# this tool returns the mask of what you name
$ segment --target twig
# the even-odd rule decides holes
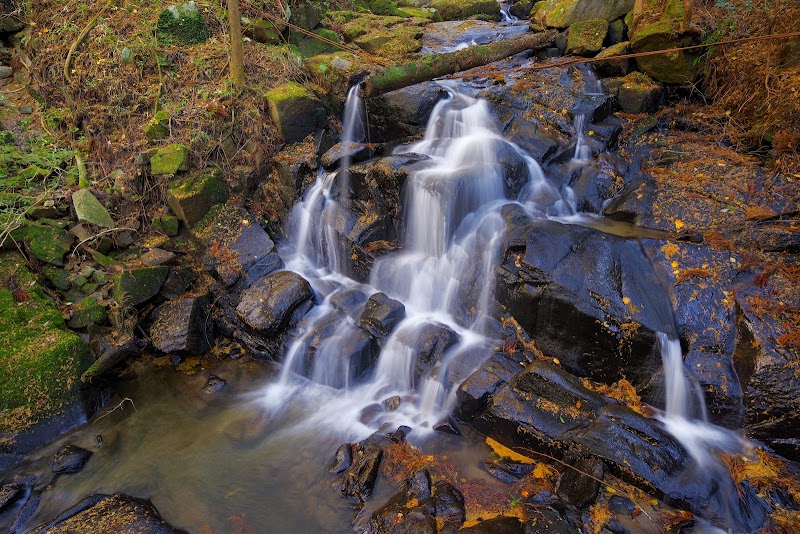
[[[118,409],[124,410],[123,405],[126,401],[130,403],[134,410],[137,411],[134,402],[129,397],[125,397],[119,404],[112,409],[108,411],[104,414],[96,418],[93,424],[103,418],[109,415]]]
[[[65,78],[70,85],[72,81],[70,74],[70,69],[73,56],[77,49],[97,23],[99,19],[112,4],[114,0],[109,0],[96,16],[92,18],[77,37],[70,47],[64,64],[63,73]]]

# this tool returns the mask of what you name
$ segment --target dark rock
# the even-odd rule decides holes
[[[383,293],[375,293],[369,297],[365,305],[362,313],[358,320],[358,326],[366,331],[379,341],[386,337],[405,316],[405,308],[402,303],[389,297]]]
[[[494,477],[508,484],[513,484],[517,482],[534,469],[534,464],[526,464],[505,460],[501,461],[485,460],[482,467],[487,470]]]
[[[269,90],[265,95],[270,115],[275,123],[282,138],[285,143],[291,143],[302,140],[308,135],[318,130],[324,123],[327,116],[325,109],[321,101],[302,85],[295,82],[289,82]]]
[[[407,436],[412,430],[409,426],[399,426],[394,432],[389,435],[389,439],[394,443],[404,442]]]
[[[330,467],[329,472],[334,474],[338,474],[343,472],[351,466],[353,458],[352,452],[352,448],[350,444],[343,444],[336,451],[334,460]]]
[[[559,479],[556,489],[556,495],[566,502],[582,509],[594,503],[598,495],[600,487],[600,482],[603,478],[605,470],[602,462],[596,459],[583,457],[577,454],[567,454],[566,461],[571,468],[566,468]],[[586,476],[584,473],[592,476]]]
[[[517,517],[496,517],[481,522],[469,527],[460,530],[459,532],[474,534],[522,534],[525,532],[523,524]]]
[[[78,532],[138,532],[150,534],[180,534],[184,532],[169,525],[161,519],[157,511],[149,501],[132,497],[122,494],[96,495],[88,497],[73,507],[63,512],[51,522],[43,526],[39,531],[51,534],[68,534]]]
[[[633,514],[637,507],[635,503],[628,498],[623,496],[614,495],[609,499],[608,504],[610,510],[615,513],[629,516]]]
[[[422,378],[429,375],[447,350],[458,342],[459,337],[453,330],[444,325],[436,323],[426,323],[397,332],[397,339],[412,350],[416,357],[413,374],[415,383],[419,383]]]
[[[469,422],[487,406],[493,396],[505,383],[510,381],[522,368],[518,359],[512,358],[508,353],[497,353],[492,356],[475,372],[466,379],[460,386],[457,392],[458,405],[456,410],[459,417]],[[525,361],[524,364],[530,363]]]
[[[154,312],[154,320],[150,330],[151,341],[156,349],[164,353],[175,353],[181,355],[201,355],[210,349],[214,341],[213,326],[209,310],[210,298],[206,295],[183,298],[170,301],[158,307]]]
[[[452,435],[460,436],[461,434],[455,421],[455,420],[450,417],[447,417],[442,420],[434,424],[432,428],[436,431]]]
[[[373,403],[363,408],[360,412],[359,417],[359,421],[365,425],[371,426],[373,422],[378,420],[380,416],[384,413],[384,409],[382,405],[378,403]]]
[[[61,447],[56,453],[50,463],[51,470],[55,473],[73,473],[81,470],[92,455],[92,452],[77,446],[68,444]]]
[[[208,378],[205,384],[202,389],[202,393],[209,394],[217,393],[225,389],[227,385],[227,381],[213,374],[211,374]]]
[[[0,485],[0,514],[16,503],[25,493],[25,487],[16,483],[5,484]]]
[[[167,300],[175,299],[181,296],[190,288],[194,278],[192,270],[188,268],[176,267],[170,269],[169,275],[159,291],[159,296]]]
[[[348,144],[342,143],[338,143],[331,148],[321,156],[320,161],[324,168],[328,169],[332,169],[339,165],[344,158],[349,158],[350,163],[355,163],[370,159],[374,155],[375,151],[374,145],[353,142]]]
[[[402,401],[400,395],[396,395],[386,399],[382,401],[382,404],[387,411],[393,411],[399,408]]]
[[[386,93],[370,100],[370,116],[371,126],[374,122],[378,141],[387,141],[415,135],[421,132],[427,123],[429,117],[436,103],[447,95],[446,91],[439,85],[433,82],[426,82]]]
[[[29,493],[25,502],[19,511],[9,531],[9,534],[15,534],[23,532],[25,524],[30,520],[37,510],[41,501],[41,491],[37,490],[34,490]]]
[[[152,267],[164,264],[171,264],[177,257],[175,253],[158,248],[154,248],[142,255],[140,259],[146,267]]]
[[[205,267],[215,273],[222,282],[230,287],[241,279],[244,286],[249,286],[266,275],[282,267],[283,263],[277,253],[274,243],[265,230],[258,225],[254,217],[246,209],[226,204],[221,204],[213,207],[208,213],[196,226],[193,231],[195,236],[206,249],[203,259]]]
[[[328,301],[331,306],[355,319],[361,314],[364,304],[367,300],[367,295],[359,290],[353,289],[351,290],[341,290],[331,294]]]
[[[624,113],[638,114],[654,110],[660,99],[663,90],[661,85],[640,72],[633,72],[621,78],[610,78],[603,81],[607,92],[614,98]]]
[[[265,335],[276,335],[307,312],[312,305],[313,294],[310,284],[298,274],[288,271],[282,271],[264,277],[250,287],[243,293],[241,301],[237,308],[237,313],[246,326],[253,330]]]
[[[113,277],[114,285],[114,298],[119,304],[132,306],[136,306],[147,301],[156,295],[167,278],[169,271],[169,267],[165,266],[159,266],[125,270],[118,273]]]
[[[371,495],[377,478],[380,465],[384,453],[384,449],[390,442],[386,436],[378,432],[353,446],[353,462],[350,466],[337,480],[335,484],[342,496],[356,498],[362,502]]]

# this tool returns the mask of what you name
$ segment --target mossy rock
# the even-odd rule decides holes
[[[312,30],[316,28],[321,21],[323,12],[322,9],[309,2],[305,2],[291,8],[291,12],[289,21],[293,24],[307,30]]]
[[[172,237],[177,235],[179,231],[179,219],[175,216],[165,215],[163,216],[158,216],[153,218],[152,223],[153,229],[166,235]]]
[[[373,31],[361,36],[352,42],[367,52],[385,57],[394,58],[400,58],[409,54],[415,53],[421,50],[422,46],[421,40],[422,32],[420,28],[413,26],[396,26],[389,29],[381,29]]]
[[[175,175],[180,171],[184,171],[188,170],[189,158],[189,149],[185,146],[181,144],[172,144],[157,150],[150,158],[151,172],[155,175]]]
[[[114,221],[108,211],[88,189],[81,189],[73,193],[72,197],[73,207],[79,222],[84,222],[105,228],[111,228],[115,226]]]
[[[72,316],[68,322],[69,327],[75,329],[85,328],[91,325],[100,324],[104,323],[107,319],[107,313],[106,308],[93,297],[90,296],[85,298],[72,308]]]
[[[86,344],[74,333],[66,329],[60,312],[45,295],[20,254],[11,252],[0,253],[0,329],[3,333],[3,342],[0,348],[0,432],[18,432],[59,413],[80,399],[80,374],[92,364],[92,356]]]
[[[347,42],[351,42],[359,37],[368,33],[382,28],[386,29],[391,28],[400,24],[406,22],[406,18],[398,16],[382,16],[367,14],[362,14],[355,18],[350,20],[342,25],[342,34]]]
[[[431,0],[430,7],[436,10],[443,21],[460,20],[464,20],[475,16],[484,15],[495,20],[499,20],[501,15],[499,3],[495,0]]]
[[[260,19],[253,19],[246,22],[243,27],[243,34],[247,37],[259,43],[271,45],[283,42],[282,29],[273,22],[268,20]]]
[[[605,80],[604,84],[608,93],[616,97],[618,103],[623,112],[633,114],[645,113],[654,110],[661,96],[662,86],[641,72],[633,72],[621,78],[610,78]]]
[[[609,24],[605,19],[599,19],[583,22],[577,22],[571,25],[569,29],[566,52],[569,54],[582,55],[592,55],[600,51],[607,33]]]
[[[605,59],[605,61],[599,61],[594,64],[595,69],[600,73],[606,76],[622,76],[626,74],[630,71],[630,59],[610,59],[620,56],[630,54],[630,44],[627,40],[610,46],[604,49],[594,57],[601,59]]]
[[[577,22],[583,22],[591,20],[603,19],[607,21],[611,21],[621,17],[633,9],[634,0],[609,0],[605,1],[591,0],[546,0],[542,2],[537,2],[532,9],[531,17],[534,22],[545,27],[566,28]]]
[[[186,224],[191,227],[197,223],[208,211],[213,205],[223,202],[227,199],[227,188],[221,177],[221,173],[217,169],[200,173],[173,181],[169,186],[167,192],[167,203],[176,215]]]
[[[210,28],[200,13],[194,0],[183,4],[171,6],[160,13],[156,28],[159,40],[165,43],[179,42],[187,44],[197,44],[205,42],[211,35]]]
[[[403,16],[426,20],[432,22],[443,22],[439,12],[432,8],[422,7],[418,8],[412,7],[404,7],[400,10],[401,16]]]
[[[163,284],[166,280],[169,273],[169,267],[165,266],[150,267],[125,270],[114,275],[113,279],[114,285],[114,297],[118,304],[125,306],[136,306],[145,302],[156,295]]]
[[[144,132],[147,138],[152,141],[161,140],[167,138],[169,135],[169,120],[170,118],[168,113],[162,110],[154,113],[154,117],[144,126]]]
[[[62,267],[64,255],[70,251],[74,238],[64,230],[48,225],[25,221],[20,227],[11,232],[12,239],[18,243],[27,242],[30,246],[30,250],[39,261]]]
[[[301,40],[297,46],[302,57],[305,58],[317,55],[331,53],[341,49],[312,37],[308,37]],[[333,31],[325,28],[321,28],[314,31],[314,33],[330,41],[338,43],[340,42],[339,36]]]
[[[315,131],[324,124],[327,114],[322,102],[301,84],[294,82],[287,82],[268,91],[265,95],[269,112],[272,119],[276,124],[279,132],[284,142],[289,143],[299,141]]]
[[[668,53],[635,58],[640,71],[641,70],[654,79],[665,83],[680,84],[692,83],[697,79],[702,69],[698,59],[701,53],[694,51],[677,51]],[[635,29],[632,33],[631,40],[631,48],[634,53],[645,52],[683,47],[697,44],[699,35],[694,31],[688,31],[684,32],[679,29],[683,19],[676,18],[658,21]]]
[[[45,265],[42,269],[42,273],[55,288],[64,291],[71,289],[71,282],[68,273],[62,269],[51,265]]]

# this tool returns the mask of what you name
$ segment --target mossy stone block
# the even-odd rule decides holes
[[[190,227],[194,226],[208,211],[213,205],[223,202],[227,199],[227,188],[220,175],[219,171],[207,171],[202,173],[173,181],[168,188],[167,195],[167,203],[176,215]]]
[[[175,175],[180,171],[184,171],[188,170],[189,158],[189,149],[185,146],[181,144],[172,144],[157,150],[150,158],[151,172],[155,175]]]
[[[42,272],[49,282],[57,289],[64,291],[69,290],[71,286],[71,284],[68,273],[62,269],[51,265],[46,265],[42,268]]]
[[[335,52],[340,49],[335,46],[311,37],[308,37],[301,40],[297,45],[302,57],[305,58],[321,54],[326,54]],[[314,31],[314,33],[324,38],[334,42],[341,42],[338,36],[334,31],[323,28],[321,28]]]
[[[162,110],[155,113],[154,117],[145,125],[144,132],[147,138],[152,141],[166,139],[169,135],[169,114]]]
[[[271,45],[278,44],[283,41],[281,29],[277,27],[275,23],[271,21],[262,19],[253,19],[247,21],[243,28],[243,32],[245,36],[259,43]]]
[[[73,193],[72,197],[73,207],[79,222],[84,222],[106,228],[111,228],[115,226],[114,221],[108,211],[88,189],[81,189]]]
[[[133,269],[122,271],[113,276],[114,288],[114,298],[119,304],[133,306],[140,305],[156,295],[167,278],[169,271],[169,267],[165,266],[152,267]]]
[[[85,328],[91,325],[104,323],[107,318],[107,313],[106,308],[93,297],[90,296],[85,298],[72,309],[72,316],[67,323],[69,327],[74,329]]]
[[[700,74],[702,65],[697,61],[699,53],[692,51],[678,51],[636,58],[636,63],[641,70],[653,79],[667,83],[678,84],[690,83],[696,80]],[[631,37],[631,48],[634,53],[654,51],[689,46],[695,44],[697,35],[693,32],[679,32],[681,19],[666,19],[637,28]]]
[[[621,17],[633,9],[634,0],[545,0],[534,5],[532,10],[531,17],[536,23],[543,26],[565,29],[575,23],[599,19],[611,21]]]
[[[0,289],[0,329],[3,333],[3,342],[0,346],[0,432],[18,432],[61,412],[80,398],[80,374],[92,364],[92,356],[86,344],[74,333],[66,329],[61,314],[52,301],[46,297],[32,273],[26,268],[24,258],[17,252],[0,253],[0,280],[4,281]],[[15,297],[14,288],[24,290],[24,298]]]
[[[11,237],[18,242],[27,242],[35,257],[40,261],[62,267],[64,255],[68,253],[74,241],[73,237],[64,230],[46,225],[26,221],[23,225],[11,232]]]
[[[630,43],[626,41],[609,46],[604,49],[594,57],[602,59],[606,61],[600,61],[595,63],[595,69],[600,73],[606,76],[622,76],[626,74],[630,71],[630,59],[612,59],[622,55],[626,55],[630,53]]]
[[[168,236],[172,237],[177,235],[179,230],[179,220],[176,216],[164,215],[164,216],[153,217],[153,226],[156,231],[159,231]]]
[[[601,19],[575,23],[570,26],[569,31],[566,50],[568,54],[583,55],[592,55],[601,50],[605,38],[608,30],[608,21]]]
[[[271,118],[276,123],[279,132],[284,142],[289,143],[299,141],[315,131],[324,124],[326,113],[323,103],[301,84],[294,82],[287,82],[268,91],[265,96]]]

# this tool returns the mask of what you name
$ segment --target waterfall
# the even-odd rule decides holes
[[[316,410],[319,417],[328,407],[339,410],[326,416],[341,426],[365,425],[373,429],[384,423],[407,424],[424,433],[451,411],[459,383],[450,373],[451,363],[477,349],[488,355],[497,341],[490,335],[494,315],[494,271],[506,226],[500,212],[503,205],[517,200],[541,213],[560,215],[574,214],[574,201],[563,197],[545,178],[536,161],[502,136],[485,101],[460,93],[454,84],[441,83],[449,95],[434,106],[423,138],[416,143],[395,149],[397,154],[412,153],[429,156],[418,164],[407,180],[403,230],[399,250],[380,257],[373,266],[368,285],[350,279],[344,240],[344,215],[349,199],[349,161],[344,157],[336,173],[320,172],[315,183],[292,210],[287,231],[290,243],[281,250],[287,266],[307,278],[323,301],[299,323],[295,337],[287,344],[280,378],[263,392],[263,404],[277,410],[294,398],[314,395],[313,390],[326,391],[326,402]],[[407,315],[384,341],[372,370],[361,375],[357,362],[347,361],[346,354],[353,354],[353,339],[360,339],[356,316],[362,306],[349,309],[336,304],[350,294],[362,295],[362,301],[379,291],[404,304]],[[357,86],[348,92],[341,142],[343,146],[363,139],[365,120]],[[420,363],[420,336],[437,335],[443,340],[434,362]],[[374,408],[391,397],[405,399],[392,411]],[[508,198],[507,181],[514,181],[517,198]],[[509,167],[520,169],[513,177],[507,176]],[[509,157],[519,165],[507,166]],[[345,414],[341,409],[342,402],[349,406]]]
[[[583,114],[576,114],[574,117],[575,143],[575,148],[573,158],[573,162],[578,163],[585,163],[591,161],[592,157],[592,152],[590,147],[585,144],[585,138],[587,126],[587,115]]]

